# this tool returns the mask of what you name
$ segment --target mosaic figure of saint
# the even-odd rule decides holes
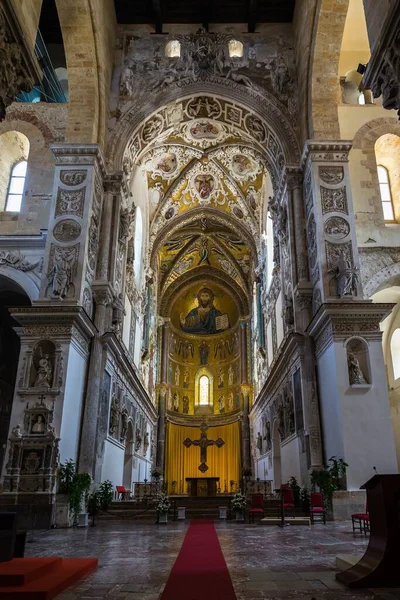
[[[204,287],[199,292],[197,296],[198,306],[190,311],[186,316],[182,313],[180,316],[180,321],[182,330],[188,333],[194,333],[206,335],[211,334],[215,334],[217,331],[216,318],[222,314],[222,313],[214,307],[214,294],[211,289]]]

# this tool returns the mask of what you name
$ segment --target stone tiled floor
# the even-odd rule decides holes
[[[266,527],[228,522],[216,524],[218,535],[237,595],[238,600],[272,599],[277,600],[324,600],[355,599],[394,600],[400,598],[400,590],[349,591],[335,581],[334,563],[337,554],[362,554],[367,544],[366,538],[358,534],[353,536],[350,523],[316,525],[312,528],[304,527]],[[165,525],[143,524],[131,522],[110,522],[86,529],[58,530],[35,533],[34,542],[26,545],[26,556],[99,557],[99,567],[97,571],[83,580],[76,586],[59,595],[56,600],[157,600],[161,594],[179,550],[189,523],[184,521]],[[190,594],[175,600],[192,600]]]

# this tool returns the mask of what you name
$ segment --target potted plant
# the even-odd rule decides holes
[[[312,491],[315,491],[317,487],[323,494],[328,512],[332,519],[333,501],[333,493],[336,491],[345,489],[345,478],[348,465],[344,460],[334,456],[329,459],[328,463],[322,470],[313,470],[310,475],[311,487]]]
[[[244,515],[246,508],[247,504],[247,500],[245,495],[239,490],[234,495],[231,501],[231,505],[232,509],[236,514],[236,521],[244,522]]]
[[[68,511],[66,511],[61,498],[57,502],[56,525],[60,527],[69,527],[77,523],[83,525],[87,525],[87,520],[86,505],[88,494],[92,480],[90,474],[86,473],[77,473],[74,461],[69,460],[59,467],[58,482],[58,492],[63,496],[68,498]]]
[[[158,523],[167,523],[168,519],[168,511],[169,511],[171,507],[171,503],[168,497],[164,494],[160,494],[159,498],[158,496],[158,501],[156,505],[156,510],[158,514]]]
[[[113,500],[113,483],[109,480],[104,480],[100,485],[98,491],[99,505],[102,510],[106,511],[112,502]]]

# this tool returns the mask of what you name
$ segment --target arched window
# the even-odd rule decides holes
[[[400,378],[400,330],[399,328],[394,331],[390,343],[392,360],[393,372],[393,376],[395,380]]]
[[[394,221],[394,214],[391,191],[390,186],[388,170],[380,164],[377,168],[378,172],[378,178],[382,203],[384,219],[386,221]]]
[[[273,222],[269,211],[267,212],[266,229],[266,235],[267,257],[266,264],[267,274],[266,272],[267,278],[267,289],[272,281],[272,274],[274,266],[273,257],[274,250],[273,227]]]
[[[243,55],[243,43],[237,40],[230,40],[228,45],[229,49],[229,55],[231,58],[235,57],[240,59]]]
[[[181,45],[179,41],[177,40],[171,40],[166,44],[165,51],[165,56],[169,58],[180,58],[181,54]]]
[[[210,393],[209,394],[210,385],[209,379],[206,375],[202,375],[199,380],[199,405],[209,405]]]
[[[27,160],[22,160],[14,165],[12,169],[9,184],[6,202],[6,211],[19,212],[21,205],[25,182],[27,166]]]

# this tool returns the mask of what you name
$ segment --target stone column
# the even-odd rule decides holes
[[[247,320],[241,319],[239,324],[240,338],[240,375],[242,384],[248,384],[248,355],[247,348],[248,344],[247,335]]]
[[[242,468],[246,468],[251,467],[251,458],[250,435],[250,425],[249,421],[250,401],[250,389],[246,386],[242,386],[243,403],[242,420],[241,426],[242,442]]]
[[[92,341],[84,407],[82,414],[81,434],[78,467],[80,472],[89,472],[98,482],[101,472],[101,466],[100,462],[101,456],[95,457],[102,451],[96,451],[102,444],[107,432],[101,432],[104,419],[100,419],[99,410],[103,385],[103,378],[105,363],[105,354],[101,338],[106,331],[105,326],[110,321],[109,314],[113,299],[111,287],[107,282],[106,285],[95,283],[93,287],[96,309],[94,321],[97,331]],[[103,407],[107,423],[108,407]]]
[[[84,146],[72,144],[63,145],[59,144],[51,146],[55,159],[55,175],[51,210],[44,264],[44,274],[39,297],[44,300],[69,302],[83,306],[88,315],[92,316],[93,306],[91,286],[95,278],[99,241],[100,217],[103,195],[104,164],[99,146],[95,144]]]
[[[160,347],[161,351],[160,386],[158,390],[158,422],[157,445],[157,452],[156,465],[164,471],[165,459],[166,420],[166,406],[168,367],[168,346],[169,320],[163,320],[162,324],[159,327],[159,334],[161,337],[161,342]]]

